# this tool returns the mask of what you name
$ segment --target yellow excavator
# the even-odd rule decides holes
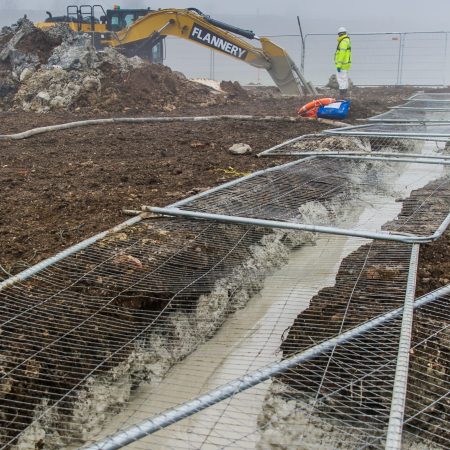
[[[35,24],[40,28],[48,28],[64,22],[74,31],[92,34],[93,44],[98,50],[110,45],[130,57],[136,55],[155,63],[163,63],[163,44],[165,36],[173,36],[199,44],[247,63],[254,67],[267,70],[283,95],[317,94],[313,85],[308,82],[284,49],[265,37],[258,37],[253,31],[241,29],[214,19],[204,14],[196,8],[180,9],[122,9],[116,6],[111,10],[105,11],[101,5],[85,5],[81,6],[67,6],[67,16],[54,17],[49,11],[47,20]],[[238,36],[259,41],[261,47],[256,47]],[[98,9],[101,15],[98,20],[95,15]]]

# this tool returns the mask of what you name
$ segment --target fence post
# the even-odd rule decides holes
[[[309,35],[307,33],[304,37],[304,44],[301,61],[301,70],[304,75],[305,71],[305,64],[306,48],[307,50],[306,43],[306,39],[307,39]]]
[[[302,51],[301,56],[301,70],[303,74],[304,72],[304,61],[305,45],[305,41],[301,24],[299,16],[297,16],[297,19],[299,30],[301,41],[301,47]]]
[[[398,87],[401,83],[401,74],[402,68],[401,68],[403,56],[403,40],[404,36],[403,33],[399,33],[399,49],[398,53],[397,70],[397,79],[396,84]]]
[[[443,67],[443,75],[442,79],[443,81],[443,85],[441,86],[445,87],[447,85],[446,81],[447,71],[447,58],[448,38],[448,34],[449,33],[445,32],[444,44],[444,48]]]

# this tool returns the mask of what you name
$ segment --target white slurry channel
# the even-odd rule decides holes
[[[311,298],[322,288],[333,285],[342,259],[367,241],[362,239],[321,235],[315,235],[313,244],[308,244],[292,251],[288,263],[266,278],[264,288],[249,300],[245,307],[232,314],[214,336],[173,367],[159,382],[143,385],[134,391],[125,409],[113,417],[102,431],[89,437],[88,442],[93,442],[144,419],[158,415],[162,411],[191,399],[220,385],[280,358],[279,349],[283,335],[300,312],[308,306]],[[257,420],[270,384],[267,382],[234,397],[126,447],[131,449],[188,448],[255,448],[259,438]],[[341,218],[336,225],[351,228],[379,231],[382,225],[396,217],[401,210],[402,204],[396,200],[398,196],[407,197],[412,190],[420,188],[441,175],[442,167],[422,164],[390,163],[388,177],[394,174],[394,169],[402,169],[388,182],[392,194],[367,196],[364,201],[352,202],[336,211]],[[435,144],[425,142],[421,151],[425,154],[434,154]],[[384,164],[376,163],[376,171],[382,170]]]

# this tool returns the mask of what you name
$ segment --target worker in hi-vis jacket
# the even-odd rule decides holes
[[[336,51],[335,56],[335,62],[337,73],[337,79],[339,87],[339,92],[341,99],[346,99],[348,94],[349,81],[348,76],[348,72],[351,67],[352,58],[351,49],[351,41],[347,33],[347,29],[341,26],[338,30],[338,36],[337,38],[338,42]]]

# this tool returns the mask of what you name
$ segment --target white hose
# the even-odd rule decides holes
[[[87,126],[111,124],[116,123],[130,123],[134,124],[143,123],[195,122],[208,121],[229,120],[252,121],[267,121],[290,122],[296,122],[308,120],[317,120],[308,118],[296,117],[264,116],[240,115],[219,115],[215,116],[196,116],[174,117],[152,117],[130,118],[117,118],[95,119],[85,120],[35,128],[19,133],[7,135],[0,135],[0,140],[16,140],[25,139],[40,134],[62,130]],[[334,125],[338,125],[343,126],[341,122],[326,121],[322,119],[318,119],[319,122]]]

